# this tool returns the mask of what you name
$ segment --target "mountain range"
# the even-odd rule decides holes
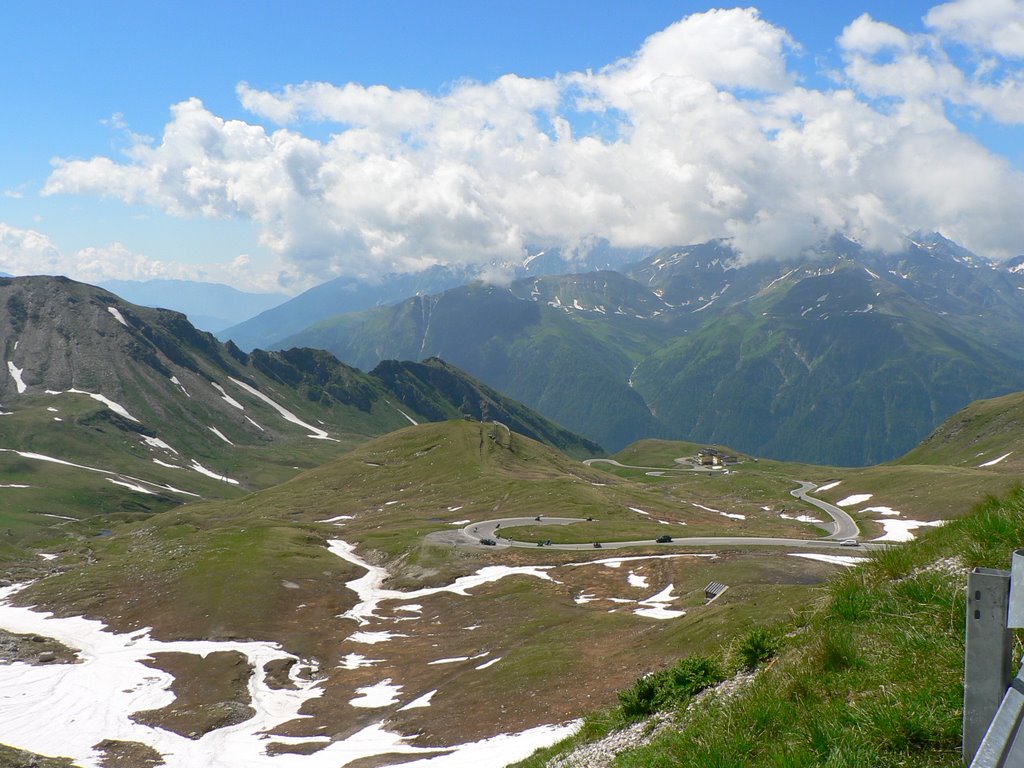
[[[283,294],[245,292],[222,284],[185,280],[154,279],[145,281],[123,280],[107,280],[98,285],[128,301],[142,306],[171,309],[186,314],[192,324],[205,331],[216,332],[237,324],[286,301],[288,297]]]
[[[602,239],[570,253],[558,248],[530,247],[524,259],[517,261],[498,261],[479,266],[455,266],[435,265],[416,273],[386,275],[379,279],[340,277],[325,282],[283,303],[235,325],[218,331],[218,336],[225,340],[230,339],[243,349],[271,348],[283,339],[327,317],[343,313],[356,312],[397,303],[416,295],[427,295],[463,285],[489,274],[494,279],[505,280],[532,275],[560,274],[570,264],[580,269],[616,268],[634,261],[651,249],[644,248],[614,248]]]
[[[569,432],[438,359],[419,363],[387,362],[369,375],[340,363],[327,352],[305,349],[247,353],[192,326],[182,313],[133,305],[106,291],[59,277],[0,278],[0,338],[5,370],[0,378],[0,461],[7,483],[28,488],[8,501],[8,510],[18,519],[8,524],[15,535],[35,536],[47,514],[86,520],[90,531],[107,526],[114,517],[160,510],[196,498],[227,498],[284,481],[305,468],[316,466],[372,437],[415,423],[462,417],[493,420],[581,457],[597,454],[602,448]],[[41,476],[55,474],[61,479],[36,487]]]
[[[949,415],[973,400],[1024,388],[1024,348],[1018,343],[1024,318],[1024,272],[1019,259],[1002,264],[987,261],[937,234],[917,234],[898,253],[875,252],[839,236],[789,260],[744,262],[724,241],[661,250],[621,270],[526,277],[505,286],[471,283],[366,311],[329,317],[272,345],[324,348],[351,365],[368,369],[387,358],[416,360],[437,355],[573,430],[614,450],[647,435],[728,444],[739,450],[781,459],[854,466],[889,460],[907,451]]]
[[[248,765],[273,764],[275,754],[298,767],[366,762],[383,766],[454,751],[465,763],[503,765],[573,729],[565,724],[615,703],[618,691],[687,656],[735,646],[752,626],[767,627],[817,599],[839,564],[963,513],[982,494],[1001,491],[1019,475],[1023,401],[1020,393],[973,404],[948,420],[900,462],[850,470],[751,459],[722,444],[714,455],[735,456],[724,466],[703,468],[699,444],[647,439],[601,463],[578,461],[600,450],[443,361],[380,361],[368,375],[312,348],[247,352],[194,328],[181,313],[135,306],[104,290],[59,278],[0,279],[0,479],[0,688],[20,706],[0,716],[0,760],[15,765],[163,764],[189,768],[226,759]],[[823,511],[792,492],[812,484],[821,500],[841,507],[856,521],[863,546],[822,541]],[[508,296],[491,287],[507,303],[510,330],[535,310],[551,316],[552,329],[597,334],[571,316],[596,314]],[[553,302],[585,296],[572,276],[537,282]],[[607,271],[583,284],[593,298],[626,279]],[[634,315],[664,311],[639,291],[628,304]],[[473,535],[476,525],[500,535],[491,545]],[[729,586],[708,603],[708,582]]]

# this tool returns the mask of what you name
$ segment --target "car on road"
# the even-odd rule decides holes
[[[859,542],[855,539],[846,539],[840,542],[840,546],[847,547],[859,547]]]
[[[594,548],[602,548],[603,545],[599,542],[594,542],[593,545]]]
[[[672,538],[669,534],[664,534],[656,538],[656,543],[668,543],[672,542]]]
[[[493,539],[489,538],[484,538],[480,540],[480,544],[487,546],[496,546],[497,542]]]

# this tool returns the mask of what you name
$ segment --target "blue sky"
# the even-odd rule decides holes
[[[474,263],[512,258],[528,241],[573,246],[593,237],[656,245],[729,235],[739,243],[773,243],[778,255],[829,228],[848,229],[869,243],[886,244],[898,228],[939,228],[977,250],[999,257],[1024,252],[1020,224],[991,233],[994,212],[974,214],[963,200],[938,201],[873,169],[895,162],[871,155],[890,145],[907,173],[958,186],[965,173],[974,196],[987,189],[1011,205],[1024,197],[1024,105],[1020,105],[1023,50],[999,36],[1024,19],[1020,1],[960,0],[928,16],[935,4],[912,2],[761,2],[758,15],[710,14],[706,3],[649,2],[494,2],[6,3],[0,10],[6,43],[0,50],[0,95],[7,118],[0,125],[0,271],[64,271],[81,279],[172,276],[236,282],[240,287],[294,291],[337,274],[375,274],[441,262]],[[705,151],[699,121],[713,138],[729,127],[758,132],[765,146],[736,161],[750,142]],[[164,131],[185,126],[212,134],[171,148]],[[926,153],[959,167],[941,175],[909,159]],[[771,179],[804,191],[779,208]],[[659,95],[674,109],[657,109],[644,95],[659,91],[670,78],[678,85]],[[347,83],[387,86],[386,91],[342,91]],[[587,193],[560,206],[532,204],[533,194],[563,201]],[[633,170],[660,191],[632,188]],[[518,76],[513,92],[494,84],[509,73]],[[702,215],[662,209],[670,199]],[[837,151],[859,158],[856,169],[840,161]],[[230,121],[259,130],[241,138]],[[871,21],[839,38],[865,12]],[[559,118],[576,133],[555,136]],[[853,120],[858,131],[826,133]],[[283,201],[275,185],[296,183]],[[293,182],[296,156],[306,183]],[[515,163],[492,164],[507,149]],[[609,214],[620,209],[643,211],[627,218]],[[854,104],[835,97],[840,90],[854,94]],[[741,107],[730,124],[729,98]],[[490,108],[506,123],[481,117]],[[794,157],[808,165],[795,176]],[[587,132],[604,145],[587,145]]]

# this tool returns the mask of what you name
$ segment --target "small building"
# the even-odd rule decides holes
[[[712,580],[705,588],[705,598],[707,602],[712,601],[728,589],[728,586]]]

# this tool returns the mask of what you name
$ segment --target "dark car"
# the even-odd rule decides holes
[[[480,544],[487,546],[496,546],[497,542],[493,539],[485,538],[480,540]]]
[[[660,536],[656,538],[656,543],[668,543],[672,542],[672,538],[669,534],[665,534]]]
[[[602,548],[602,544],[599,542],[594,542],[593,545],[594,548]]]

